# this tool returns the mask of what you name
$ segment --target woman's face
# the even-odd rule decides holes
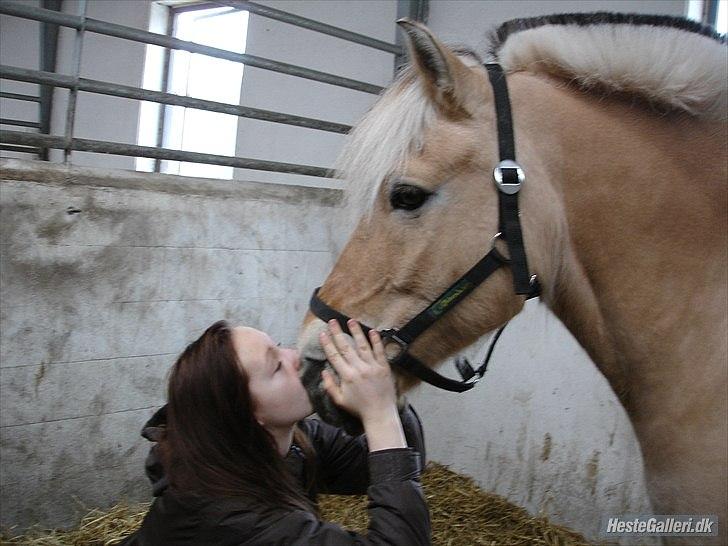
[[[262,426],[271,429],[290,426],[313,412],[311,404],[299,377],[300,362],[298,352],[294,349],[280,347],[265,333],[249,327],[238,326],[232,329],[232,340],[238,359],[249,377],[249,389],[253,400],[255,417]]]

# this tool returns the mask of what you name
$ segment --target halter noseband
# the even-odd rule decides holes
[[[493,171],[493,177],[499,195],[499,231],[493,238],[490,251],[425,309],[399,329],[395,328],[387,329],[380,332],[384,341],[399,345],[400,351],[390,364],[436,387],[453,392],[463,392],[472,388],[484,375],[496,342],[504,330],[505,325],[498,330],[491,343],[483,363],[475,370],[466,359],[457,359],[455,364],[463,380],[459,381],[441,375],[428,367],[409,353],[408,348],[422,333],[454,307],[498,269],[503,265],[510,265],[513,274],[514,290],[517,295],[526,295],[528,299],[539,295],[540,289],[536,276],[529,273],[519,217],[518,194],[525,179],[524,171],[515,160],[515,150],[512,118],[505,75],[500,64],[485,64],[494,93],[500,161]],[[310,311],[324,322],[335,318],[346,333],[350,333],[346,324],[350,317],[331,308],[319,298],[317,287],[310,301]],[[498,238],[505,239],[511,259],[505,258],[497,249],[495,244]],[[371,328],[362,324],[362,328],[366,334]]]

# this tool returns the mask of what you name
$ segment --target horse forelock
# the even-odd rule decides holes
[[[610,13],[586,13],[557,15],[509,21],[500,26],[491,37],[491,52],[508,72],[525,71],[548,73],[566,79],[591,92],[606,94],[615,93],[632,95],[662,109],[683,111],[695,116],[711,119],[725,119],[728,105],[728,51],[725,37],[696,22],[677,17]]]
[[[339,175],[347,184],[348,190],[346,212],[347,218],[355,220],[369,212],[382,182],[390,175],[401,169],[408,155],[422,147],[425,131],[433,122],[436,116],[436,108],[426,95],[421,82],[409,66],[404,69],[393,83],[351,132],[335,167]]]

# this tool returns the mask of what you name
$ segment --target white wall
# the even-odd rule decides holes
[[[386,87],[392,79],[395,55],[251,14],[248,33],[248,53]],[[352,125],[377,100],[375,95],[254,68],[246,67],[243,78],[242,102],[248,106],[273,110]],[[238,155],[328,167],[332,165],[343,143],[343,135],[241,118],[238,133]],[[395,38],[396,2],[389,0],[335,2],[318,0],[304,2],[290,1],[261,2],[269,6],[393,43]],[[294,175],[281,175],[276,173],[244,171],[237,169],[234,178],[242,178],[339,187],[339,182]]]
[[[6,64],[31,69],[40,69],[39,62],[39,23],[32,21],[0,15],[0,64]],[[40,121],[39,103],[4,98],[0,98],[0,117],[36,122]],[[2,79],[0,83],[0,89],[5,92],[39,96],[39,85],[6,80]],[[0,157],[34,158],[34,155],[0,150]],[[28,132],[32,132],[36,129],[15,126],[7,126],[3,125],[1,129]],[[26,1],[22,4],[38,7],[40,2],[36,0]]]
[[[430,0],[430,14],[428,22],[429,26],[440,38],[450,42],[463,43],[481,52],[485,51],[487,44],[487,35],[486,31],[510,19],[560,13],[608,11],[613,11],[629,13],[646,13],[685,16],[687,12],[687,2],[683,0],[588,0],[584,1],[564,0],[521,0],[513,1],[491,0]]]

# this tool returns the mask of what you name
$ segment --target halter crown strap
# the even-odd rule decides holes
[[[519,217],[518,194],[524,179],[521,168],[515,161],[515,148],[512,118],[506,78],[502,68],[498,63],[485,64],[494,93],[495,109],[497,117],[498,138],[500,162],[497,168],[502,178],[501,184],[497,184],[499,191],[499,229],[505,240],[509,250],[515,293],[533,296],[534,288],[531,283]]]

